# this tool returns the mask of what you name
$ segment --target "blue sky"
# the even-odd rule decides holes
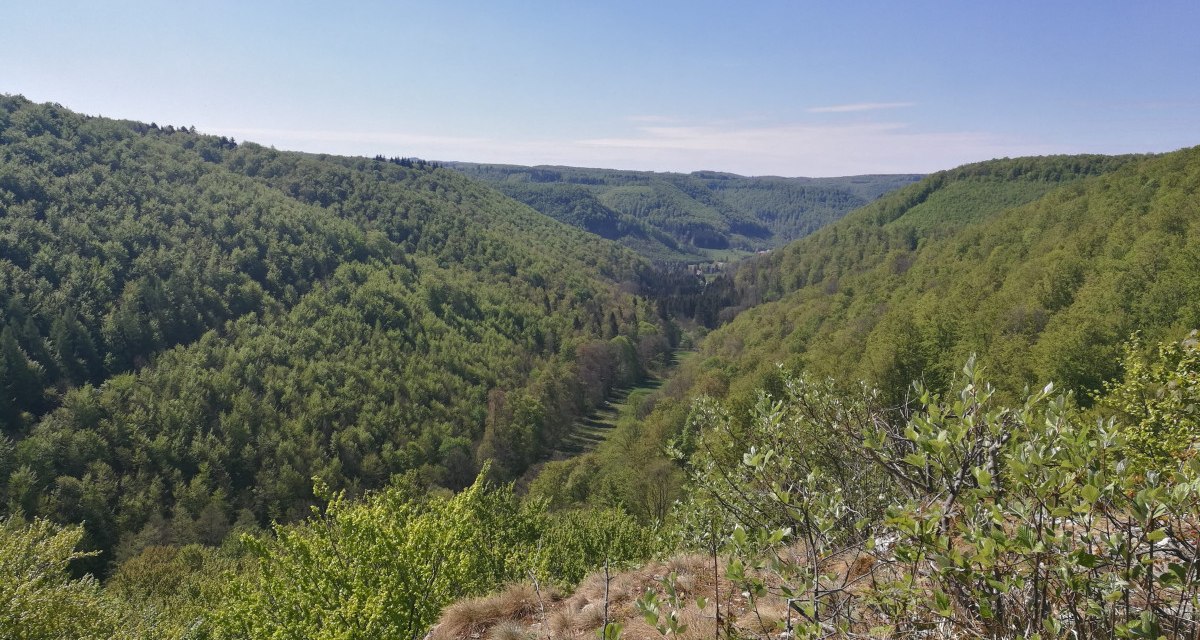
[[[416,156],[434,159],[686,171],[708,169],[754,174],[825,176],[880,172],[926,172],[993,157],[1054,153],[1163,152],[1200,143],[1200,7],[1196,0],[1152,2],[959,1],[955,2],[710,2],[702,1],[416,2],[72,2],[4,0],[0,16],[0,90],[94,114],[180,125],[288,149],[360,155]]]

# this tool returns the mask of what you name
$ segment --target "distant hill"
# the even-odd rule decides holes
[[[890,191],[920,179],[919,175],[871,175],[831,178],[748,177],[709,171],[680,174],[548,166],[524,166],[451,163],[447,166],[484,181],[546,215],[620,243],[656,261],[693,261],[721,259],[778,246],[806,235]]]

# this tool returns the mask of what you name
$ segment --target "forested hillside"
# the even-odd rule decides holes
[[[611,627],[585,615],[600,585],[617,585],[615,627],[634,636],[770,636],[783,632],[805,637],[903,637],[936,628],[943,637],[1192,637],[1196,632],[1200,570],[1193,538],[1200,524],[1200,353],[1194,329],[1200,325],[1200,147],[1158,156],[1072,156],[990,161],[935,174],[785,248],[744,264],[729,287],[743,312],[706,337],[657,396],[647,398],[601,447],[583,457],[546,465],[530,492],[555,504],[621,505],[641,519],[665,521],[669,561],[601,583],[595,577],[544,617],[558,634]],[[546,623],[517,609],[497,623],[473,613],[485,604],[473,599],[445,612],[440,624],[451,629],[544,628]]]
[[[511,477],[551,447],[576,418],[603,400],[609,388],[637,379],[669,349],[667,326],[652,304],[637,294],[652,276],[647,264],[629,251],[554,221],[456,173],[419,162],[340,158],[281,152],[179,128],[80,116],[60,107],[4,96],[0,101],[0,487],[5,511],[86,525],[85,547],[103,550],[94,568],[153,543],[221,542],[233,526],[252,527],[304,517],[314,503],[313,478],[353,496],[407,474],[419,485],[463,488],[488,459],[497,478]]]
[[[656,261],[679,262],[720,259],[730,250],[750,252],[772,248],[806,235],[890,191],[920,179],[918,175],[870,175],[833,178],[748,177],[710,171],[682,174],[540,166],[536,167],[450,163],[451,168],[487,182],[508,195],[556,219],[617,241]]]
[[[537,487],[553,500],[627,501],[650,473],[661,485],[682,482],[663,465],[662,445],[683,433],[693,399],[703,394],[727,400],[737,421],[747,420],[762,390],[782,394],[780,368],[849,385],[862,381],[880,390],[886,406],[896,408],[914,400],[910,383],[919,380],[935,391],[945,390],[972,353],[1006,399],[1052,381],[1086,407],[1105,382],[1122,374],[1123,347],[1136,331],[1146,343],[1179,339],[1200,324],[1200,210],[1200,148],[1158,156],[1070,156],[989,161],[938,173],[893,193],[802,240],[743,264],[728,287],[737,305],[724,313],[734,320],[711,333],[644,412],[646,417],[585,458],[549,465]],[[625,466],[631,458],[643,472],[632,475]]]
[[[1196,243],[1200,181],[1200,148],[1151,157],[1066,157],[993,161],[938,174],[867,207],[845,221],[759,261],[749,263],[736,277],[751,301],[769,299],[709,339],[705,352],[717,356],[729,380],[763,375],[762,361],[777,361],[818,374],[867,380],[889,390],[898,401],[909,381],[919,379],[940,390],[972,352],[991,368],[998,386],[1009,394],[1050,379],[1082,399],[1119,373],[1120,347],[1136,331],[1151,341],[1180,336],[1200,325],[1200,244]]]

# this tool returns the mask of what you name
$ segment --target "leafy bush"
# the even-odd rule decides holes
[[[0,519],[0,638],[18,638],[26,640],[73,638],[78,640],[109,638],[117,629],[115,611],[101,594],[98,582],[90,575],[74,580],[68,571],[72,562],[90,555],[75,550],[84,534],[79,527],[60,528],[41,518],[27,523],[14,516]]]
[[[276,527],[274,537],[246,541],[261,563],[259,579],[249,581],[223,612],[219,621],[222,638],[421,638],[444,606],[459,597],[479,594],[522,575],[523,556],[536,536],[535,520],[509,492],[488,490],[481,477],[473,486],[450,498],[413,499],[412,492],[394,487],[356,503],[339,494],[331,497],[327,511],[307,524]]]
[[[547,579],[562,587],[572,587],[590,573],[607,562],[614,567],[649,558],[655,550],[655,538],[653,529],[638,522],[624,510],[611,509],[580,509],[550,514],[540,537],[535,558],[535,567],[540,579]]]
[[[1126,349],[1123,379],[1107,384],[1098,404],[1102,412],[1114,416],[1126,426],[1125,434],[1133,448],[1134,459],[1140,466],[1153,468],[1170,464],[1173,460],[1194,455],[1200,434],[1200,348],[1197,341],[1197,331],[1181,342],[1160,344],[1154,359],[1139,355],[1139,341],[1135,338]]]
[[[193,544],[181,547],[152,546],[121,564],[115,573],[104,582],[105,593],[120,604],[123,612],[121,626],[125,636],[158,640],[199,640],[211,638],[215,632],[214,613],[233,596],[236,585],[248,575],[251,568],[249,558],[221,549]]]
[[[915,386],[918,408],[904,416],[873,407],[871,392],[849,401],[803,379],[787,378],[788,396],[781,402],[759,402],[742,441],[755,444],[738,460],[715,454],[708,441],[723,438],[721,428],[702,435],[692,463],[699,490],[691,505],[713,502],[731,507],[732,533],[726,538],[727,576],[742,586],[753,606],[766,597],[784,599],[796,615],[791,631],[807,637],[852,633],[878,635],[936,634],[948,637],[1195,637],[1200,600],[1200,463],[1194,456],[1143,472],[1126,460],[1140,451],[1140,422],[1089,419],[1049,385],[1015,405],[1000,402],[972,361],[964,369],[955,393],[942,396]],[[812,433],[836,434],[824,439],[845,443],[848,459],[871,462],[859,468],[863,479],[885,474],[900,493],[880,520],[863,511],[853,486],[836,479],[836,468],[809,450]],[[1164,347],[1160,360],[1130,371],[1122,387],[1149,386],[1180,362],[1174,347]]]

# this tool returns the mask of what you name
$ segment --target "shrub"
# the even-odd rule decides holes
[[[1145,422],[1120,415],[1092,421],[1048,385],[1014,405],[1000,403],[973,362],[969,362],[954,394],[940,396],[915,385],[918,408],[905,415],[873,407],[870,392],[850,401],[822,390],[830,387],[788,377],[785,399],[759,402],[742,441],[753,443],[738,460],[720,453],[725,423],[718,412],[705,414],[716,428],[702,435],[692,465],[701,491],[691,502],[691,509],[714,503],[726,506],[732,533],[722,541],[730,557],[725,575],[742,587],[753,608],[766,598],[784,600],[796,616],[784,622],[797,636],[938,634],[947,637],[1195,637],[1200,603],[1200,460],[1191,457],[1143,471],[1127,459],[1144,451]],[[900,491],[881,518],[862,510],[861,491],[839,480],[839,463],[817,454],[827,442],[841,442],[849,459],[869,462],[859,477],[887,476]],[[1116,393],[1177,375],[1189,355],[1164,347],[1159,360],[1129,374]],[[1179,426],[1170,420],[1158,423],[1172,430]]]
[[[97,581],[90,575],[74,580],[69,573],[70,564],[74,561],[95,555],[75,550],[83,535],[81,527],[61,528],[40,518],[27,523],[14,516],[0,519],[0,638],[19,638],[29,640],[71,638],[80,640],[108,638],[117,630],[115,611],[103,597]]]

